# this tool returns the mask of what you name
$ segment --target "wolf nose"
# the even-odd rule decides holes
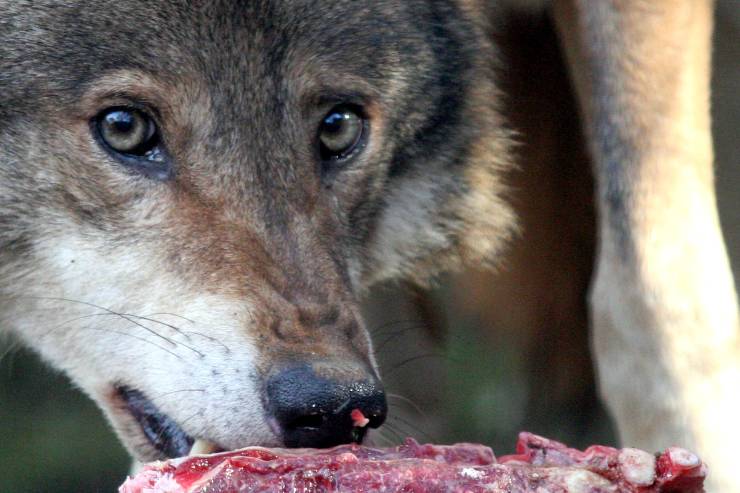
[[[384,422],[387,412],[386,396],[379,381],[373,377],[364,380],[347,382],[319,376],[308,366],[286,369],[269,379],[266,389],[268,402],[266,408],[279,427],[285,446],[293,448],[299,447],[324,448],[352,442],[360,443],[369,428],[377,428]]]

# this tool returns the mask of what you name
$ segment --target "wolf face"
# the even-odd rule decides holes
[[[440,269],[493,258],[511,230],[512,213],[502,200],[499,174],[507,167],[508,142],[495,108],[497,97],[491,72],[495,54],[485,38],[473,5],[462,0],[382,1],[32,1],[0,1],[0,33],[0,328],[11,331],[66,373],[99,404],[132,454],[142,460],[185,454],[194,438],[206,439],[226,449],[250,445],[325,446],[362,438],[363,430],[354,429],[348,413],[359,408],[375,427],[383,423],[386,407],[369,340],[359,315],[358,295],[375,281],[403,275],[421,283]]]

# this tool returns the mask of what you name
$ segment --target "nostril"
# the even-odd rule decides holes
[[[366,416],[369,420],[368,427],[375,429],[380,427],[384,423],[386,418],[386,414],[384,413],[373,414]]]
[[[284,426],[289,429],[319,430],[324,425],[325,419],[325,415],[317,413],[300,416],[285,422]]]

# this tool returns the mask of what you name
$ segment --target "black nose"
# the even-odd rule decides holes
[[[373,376],[366,380],[354,381],[336,380],[317,375],[308,365],[284,370],[267,381],[267,411],[275,419],[286,447],[300,447],[323,448],[351,442],[361,443],[368,428],[377,428],[384,422],[387,412],[386,397],[381,385]]]

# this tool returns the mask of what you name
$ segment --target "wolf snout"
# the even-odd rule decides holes
[[[334,378],[317,374],[312,367],[305,365],[282,370],[267,381],[266,390],[266,409],[271,425],[287,447],[308,447],[323,448],[351,442],[361,442],[369,428],[378,428],[385,420],[387,412],[387,403],[382,385],[374,375],[370,374],[363,378],[342,378],[338,373]]]

